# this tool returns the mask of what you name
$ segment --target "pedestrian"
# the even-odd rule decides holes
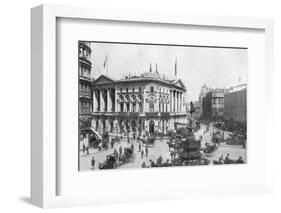
[[[145,150],[146,156],[148,156],[148,149],[146,145]]]
[[[137,134],[133,133],[133,138],[134,142],[136,139],[136,135]]]
[[[153,168],[151,167],[156,167],[156,165],[154,161],[152,160],[150,160],[150,167]]]
[[[244,163],[244,161],[242,157],[243,156],[239,156],[238,160],[235,162],[240,163]]]
[[[173,151],[170,151],[171,161],[173,158]]]
[[[144,150],[142,148],[141,153],[141,158],[143,158],[144,154]]]
[[[95,166],[95,162],[94,155],[91,160],[91,165],[93,170]]]
[[[139,147],[139,153],[141,150],[141,142],[139,142],[138,149]]]
[[[119,148],[119,156],[123,155],[122,154],[122,152],[123,150],[121,145]]]
[[[114,144],[114,140],[112,138],[111,140],[111,148],[113,148]]]
[[[146,164],[143,160],[142,166],[141,164],[142,168],[146,168]]]
[[[89,154],[89,147],[87,145],[86,150],[88,156]]]
[[[223,159],[223,155],[221,155],[219,159],[219,163],[223,164],[224,160]]]
[[[85,153],[86,147],[85,143],[84,145],[83,143],[83,153]]]
[[[173,157],[175,160],[176,156],[176,151],[173,151]]]
[[[170,165],[169,159],[167,159],[165,163],[162,165],[165,167],[169,167]]]

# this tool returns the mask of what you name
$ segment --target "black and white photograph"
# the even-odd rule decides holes
[[[109,169],[143,169],[161,167],[196,166],[218,166],[228,164],[247,164],[247,84],[248,62],[248,49],[243,47],[227,47],[163,44],[124,43],[93,41],[78,41],[78,75],[79,89],[78,93],[79,115],[78,143],[79,151],[79,171],[93,171]]]

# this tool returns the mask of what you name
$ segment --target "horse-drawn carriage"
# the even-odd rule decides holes
[[[241,145],[245,146],[246,141],[246,137],[245,135],[236,133],[231,133],[233,134],[230,134],[226,141],[226,144],[231,145]]]
[[[99,169],[114,169],[123,164],[127,163],[134,162],[135,158],[135,156],[133,148],[129,147],[125,147],[127,148],[124,148],[124,151],[122,155],[118,156],[118,153],[115,152],[106,156],[106,160],[101,164],[99,165]]]
[[[218,144],[222,142],[223,142],[223,135],[218,132],[214,133],[212,137],[212,141],[213,143]]]
[[[122,164],[132,162],[134,162],[135,158],[135,156],[133,148],[129,147],[125,148],[124,147],[124,152],[119,158],[119,165]]]
[[[113,169],[117,168],[118,164],[118,155],[114,154],[110,154],[106,156],[106,158],[105,162],[99,165],[99,169]]]
[[[206,145],[203,149],[203,153],[206,154],[210,154],[214,153],[217,149],[217,148],[216,144],[212,144],[212,145],[208,143],[206,143]]]
[[[213,160],[213,164],[215,165],[224,164],[240,164],[245,163],[244,159],[240,156],[239,155],[238,159],[235,160],[228,157],[229,155],[224,159],[221,157],[220,156],[219,160]]]

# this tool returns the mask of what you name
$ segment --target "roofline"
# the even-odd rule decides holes
[[[94,81],[93,82],[93,86],[95,86],[95,82],[101,77],[103,76],[110,79],[112,81],[116,84],[128,83],[141,82],[155,82],[160,83],[180,89],[186,92],[187,91],[185,87],[180,87],[176,85],[175,86],[175,82],[178,82],[180,80],[182,83],[181,79],[174,80],[173,82],[166,81],[161,79],[153,78],[132,78],[116,80],[107,75],[103,74],[102,74]],[[101,83],[104,84],[111,84],[109,83]]]

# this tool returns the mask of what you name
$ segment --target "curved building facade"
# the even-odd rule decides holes
[[[91,57],[92,51],[90,42],[81,42],[80,40],[79,45],[79,124],[80,136],[80,140],[85,141],[86,145],[88,143],[89,131],[89,130],[91,126],[91,121],[92,103],[93,103],[92,99],[91,84],[92,86],[91,70],[92,66]]]

